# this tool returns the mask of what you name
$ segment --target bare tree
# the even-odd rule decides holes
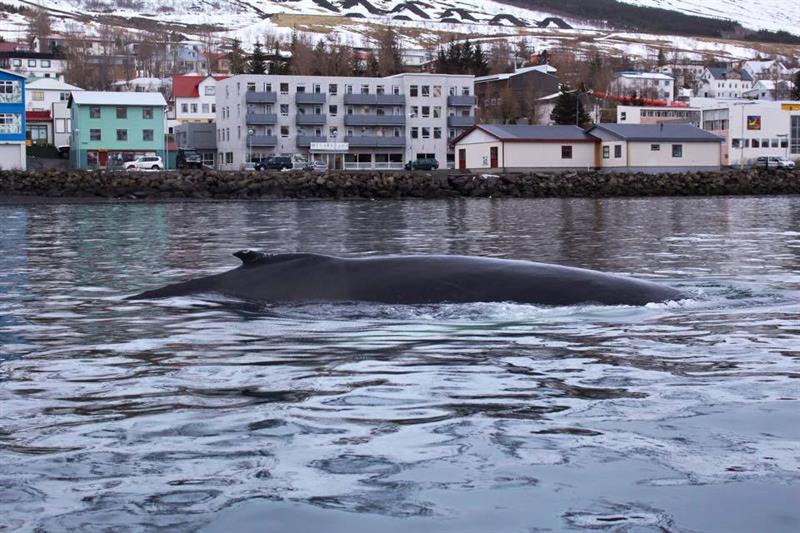
[[[28,18],[28,34],[27,36],[29,44],[32,44],[35,38],[39,38],[39,52],[50,52],[48,41],[48,37],[51,35],[52,31],[49,15],[43,8],[32,9]]]

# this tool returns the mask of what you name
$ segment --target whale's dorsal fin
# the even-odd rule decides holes
[[[233,255],[242,261],[242,266],[246,267],[258,265],[277,263],[301,258],[322,257],[315,254],[302,253],[268,254],[263,252],[247,249],[236,251]]]

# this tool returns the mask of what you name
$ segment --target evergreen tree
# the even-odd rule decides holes
[[[585,87],[579,90],[571,90],[566,85],[562,85],[560,91],[556,104],[549,118],[555,123],[562,125],[578,125],[585,127],[591,124],[591,120],[586,110],[586,106],[581,102],[579,113],[578,110],[578,102],[580,97],[585,90]],[[578,119],[576,123],[576,114],[578,114]]]
[[[794,82],[794,86],[791,92],[791,96],[793,100],[800,100],[800,71],[795,75]]]
[[[662,67],[666,65],[667,63],[667,59],[664,50],[661,48],[659,48],[657,58],[657,66]]]
[[[261,43],[257,40],[254,45],[253,53],[251,54],[249,63],[248,64],[248,74],[265,74],[267,69],[266,60],[266,56],[262,50]]]
[[[483,76],[488,75],[490,71],[488,59],[484,53],[482,47],[479,43],[474,50],[472,61],[472,74],[476,76]]]
[[[241,47],[241,41],[234,39],[230,50],[226,55],[229,63],[229,67],[232,74],[244,74],[247,66],[244,52]]]
[[[550,55],[548,51],[547,50],[543,50],[539,56],[538,60],[538,64],[541,65],[549,64],[550,59]]]

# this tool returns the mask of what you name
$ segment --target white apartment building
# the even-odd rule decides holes
[[[38,79],[29,79],[26,85],[26,113],[28,117],[26,125],[27,138],[33,141],[42,140],[56,146],[68,146],[71,138],[71,119],[67,104],[72,91],[83,91],[81,87],[74,86],[54,78],[40,78]]]
[[[745,92],[751,89],[754,82],[753,78],[749,72],[745,70],[731,70],[723,68],[711,67],[705,69],[700,79],[697,87],[696,96],[706,98],[742,98]]]
[[[216,109],[218,166],[225,170],[237,170],[248,160],[259,161],[271,155],[297,155],[326,160],[331,168],[367,169],[376,168],[401,168],[405,162],[418,158],[436,157],[442,167],[454,165],[454,157],[448,142],[475,123],[474,76],[419,73],[405,73],[383,78],[250,75],[239,75],[217,82]]]
[[[225,80],[229,76],[172,76],[172,99],[171,103],[172,113],[169,118],[173,118],[179,123],[213,123],[216,119],[216,91],[218,81]]]
[[[0,52],[0,67],[27,77],[48,78],[55,78],[63,81],[63,76],[66,65],[63,57],[50,53],[42,53],[30,51],[16,51]]]
[[[633,71],[624,71],[616,74],[615,78],[611,83],[611,94],[618,96],[631,96],[635,93],[637,96],[645,98],[652,98],[669,101],[674,101],[675,87],[674,78],[669,75],[661,73],[652,73]]]

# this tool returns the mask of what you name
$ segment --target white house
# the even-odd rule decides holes
[[[600,123],[588,130],[588,134],[600,141],[600,156],[597,167],[604,168],[623,168],[627,171],[660,172],[675,172],[701,170],[718,170],[721,165],[721,149],[724,139],[694,126],[687,124],[606,124]]]
[[[699,81],[697,88],[697,96],[707,98],[742,98],[744,93],[752,88],[754,80],[751,74],[745,70],[731,70],[723,68],[711,67],[705,69]]]
[[[472,127],[454,140],[456,156],[456,168],[474,170],[494,170],[535,169],[558,170],[595,167],[595,146],[599,141],[577,126],[557,125],[553,126],[533,125],[516,125],[480,124]]]
[[[211,123],[216,121],[216,87],[218,81],[225,79],[229,76],[198,76],[187,75],[183,76],[172,76],[172,97],[171,106],[173,110],[175,120],[179,123]]]
[[[743,93],[743,97],[750,99],[771,101],[788,99],[791,95],[794,85],[791,81],[783,80],[776,81],[772,80],[758,80],[751,89]]]
[[[68,146],[71,136],[71,120],[67,105],[71,92],[84,90],[82,88],[69,84],[54,78],[41,78],[37,79],[30,79],[26,85],[26,114],[27,118],[26,129],[27,138],[33,141],[42,140],[47,143],[59,146]]]
[[[751,61],[745,61],[742,65],[742,70],[748,73],[754,80],[759,79],[779,79],[787,77],[792,72],[783,63],[776,60],[755,60]]]
[[[610,87],[612,94],[618,96],[630,96],[634,94],[639,97],[652,98],[669,101],[674,100],[675,90],[674,78],[669,75],[661,73],[652,73],[633,71],[625,71],[617,73]]]
[[[15,50],[13,51],[4,51],[0,52],[0,67],[23,75],[27,77],[55,78],[63,81],[63,76],[66,66],[66,61],[62,56],[51,53],[43,53],[24,50]]]

